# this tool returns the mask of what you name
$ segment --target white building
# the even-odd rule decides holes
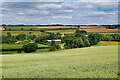
[[[62,42],[61,39],[56,39],[52,40],[47,40],[48,43],[52,43],[50,42],[54,41],[59,44],[63,43]]]

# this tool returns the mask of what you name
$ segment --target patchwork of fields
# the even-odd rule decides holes
[[[30,53],[26,53],[23,51],[20,52],[22,53],[17,53],[17,50],[15,51],[3,51],[2,54],[2,62],[3,78],[116,78],[118,73],[118,46],[120,42],[110,41],[100,41],[99,43],[94,46],[90,47],[80,48],[65,50],[64,49],[56,51],[51,51],[47,48],[43,49],[39,49],[35,52]],[[44,29],[46,33],[48,32],[66,34],[71,34],[76,32],[77,27],[69,26],[50,26],[38,27],[36,26],[32,27],[28,26],[30,27],[8,27],[6,31],[2,31],[2,35],[7,35],[8,32],[15,36],[19,34],[28,34],[31,32],[30,36],[31,35],[40,35],[44,32],[40,31]],[[88,26],[82,26],[81,25],[80,30],[84,30],[88,32],[89,33],[95,33],[110,34],[116,32],[118,32],[118,29],[106,29],[105,27],[101,27],[93,26],[94,27]],[[2,44],[2,49],[20,49],[22,48],[23,44],[17,44],[11,43],[13,44]],[[45,45],[38,43],[38,47],[49,47],[49,45]],[[63,47],[64,43],[59,46]]]
[[[118,29],[112,29],[100,28],[96,28],[94,29],[81,29],[79,30],[84,30],[88,32],[100,33],[105,32],[109,32],[107,33],[112,32],[118,32],[120,30]]]
[[[37,53],[26,54],[22,54],[2,55],[3,78],[100,78],[115,78],[117,77],[118,67],[118,45],[113,45],[109,46],[96,46],[84,48],[80,48],[74,49],[51,52],[47,52],[43,54]]]

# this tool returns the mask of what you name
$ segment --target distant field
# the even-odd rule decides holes
[[[70,34],[75,32],[75,30],[73,29],[69,29],[71,30],[57,30],[51,31],[53,30],[46,31],[48,32],[52,32],[57,33],[58,32],[62,34]]]
[[[45,27],[41,26],[43,27],[30,26],[24,26],[26,27],[20,26],[21,27],[17,26],[11,27],[12,26],[6,28],[8,29],[5,30],[10,31],[39,31],[44,29],[45,30],[63,30],[72,29],[70,28],[75,29],[78,27],[65,26],[43,26]]]
[[[31,34],[36,35],[41,35],[41,32],[39,31],[6,31],[2,31],[2,35],[7,35],[8,32],[9,32],[13,35],[24,34],[29,34],[29,32],[31,32]]]
[[[102,46],[115,45],[120,45],[120,42],[115,41],[117,42],[113,41],[101,41],[95,46]]]
[[[113,45],[109,46],[95,46],[91,47],[83,48],[72,49],[59,51],[47,52],[40,54],[38,51],[37,53],[23,54],[2,55],[2,68],[3,78],[117,78],[118,70],[118,46],[116,45]]]
[[[24,44],[2,44],[2,49],[21,49],[23,45]],[[37,43],[38,47],[48,47],[48,45],[38,44]]]
[[[38,27],[34,26],[37,28],[78,28],[75,26],[40,26]]]
[[[81,29],[79,30],[84,30],[88,32],[93,32],[97,33],[98,31],[98,33],[107,32],[118,32],[120,30],[116,29],[111,29],[101,28],[97,28],[95,29]]]

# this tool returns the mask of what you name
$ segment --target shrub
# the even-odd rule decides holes
[[[24,44],[23,47],[24,52],[27,53],[35,52],[36,51],[38,47],[37,44],[33,43],[27,43],[29,44]]]
[[[23,51],[19,49],[18,51],[17,49],[17,53],[21,53]]]
[[[45,32],[45,29],[43,29],[39,31],[44,32]]]
[[[10,31],[11,31],[10,27],[9,30]]]
[[[30,35],[32,32],[29,32]]]
[[[55,46],[51,46],[50,49],[50,51],[56,51],[57,50]]]
[[[32,29],[29,30],[32,31]]]
[[[20,29],[23,30],[23,28]]]

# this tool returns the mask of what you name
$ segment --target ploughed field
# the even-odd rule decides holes
[[[84,31],[88,32],[101,33],[106,32],[104,33],[115,32],[119,32],[119,29],[112,29],[100,28],[92,28],[94,29],[90,28],[88,29],[79,29],[82,30],[86,30]]]
[[[118,73],[118,45],[110,45],[108,46],[94,46],[90,47],[73,49],[56,51],[51,52],[39,53],[21,54],[14,54],[2,55],[2,66],[3,78],[116,78]]]

